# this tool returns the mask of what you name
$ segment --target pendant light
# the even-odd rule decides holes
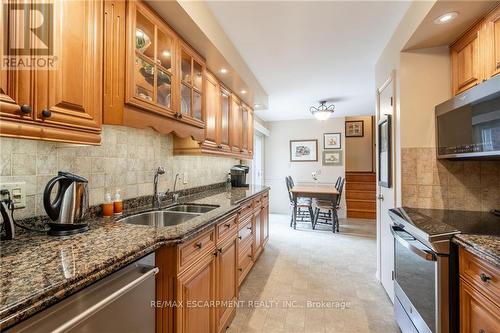
[[[329,119],[331,115],[333,115],[335,109],[335,105],[332,104],[328,106],[326,105],[326,101],[322,101],[318,102],[320,103],[319,107],[310,106],[310,112],[314,115],[317,120],[323,121]]]

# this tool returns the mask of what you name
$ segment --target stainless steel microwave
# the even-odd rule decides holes
[[[436,135],[437,157],[457,159],[462,158],[500,158],[500,74],[474,87],[435,107],[436,125]]]

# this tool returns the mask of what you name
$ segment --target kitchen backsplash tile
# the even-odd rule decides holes
[[[173,135],[162,135],[151,129],[138,129],[103,125],[101,146],[86,146],[0,137],[0,183],[19,181],[26,182],[27,201],[26,208],[15,211],[16,218],[21,218],[44,214],[42,195],[46,184],[59,170],[72,172],[86,177],[89,181],[90,205],[97,205],[103,201],[105,193],[120,189],[125,199],[152,194],[153,189],[153,179],[154,171],[160,164],[166,168],[166,174],[161,177],[159,187],[160,191],[172,190],[175,174],[187,172],[187,185],[182,180],[177,182],[177,189],[183,189],[223,182],[231,166],[238,163],[238,159],[210,156],[173,156]]]
[[[402,201],[405,206],[421,208],[454,209],[482,211],[488,211],[494,208],[500,209],[500,161],[468,161],[436,160],[434,148],[402,148]]]

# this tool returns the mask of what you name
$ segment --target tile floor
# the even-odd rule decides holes
[[[366,332],[394,333],[399,332],[394,320],[392,304],[382,288],[375,278],[376,260],[375,221],[350,219],[341,221],[341,233],[333,234],[329,226],[319,226],[317,230],[312,230],[309,223],[299,223],[296,231],[288,227],[289,216],[270,214],[270,239],[265,250],[240,289],[240,299],[245,305],[239,308],[228,332],[340,332],[344,333],[353,332],[359,333]],[[309,302],[324,302],[324,307],[314,307]]]

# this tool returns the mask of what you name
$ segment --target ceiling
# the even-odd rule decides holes
[[[245,61],[253,72],[269,96],[269,110],[256,109],[257,115],[264,120],[269,121],[312,118],[308,108],[323,99],[331,99],[336,106],[335,117],[374,114],[375,97],[374,66],[383,49],[409,6],[410,2],[402,1],[395,2],[369,1],[322,1],[315,2],[279,1],[209,1],[208,6]]]

